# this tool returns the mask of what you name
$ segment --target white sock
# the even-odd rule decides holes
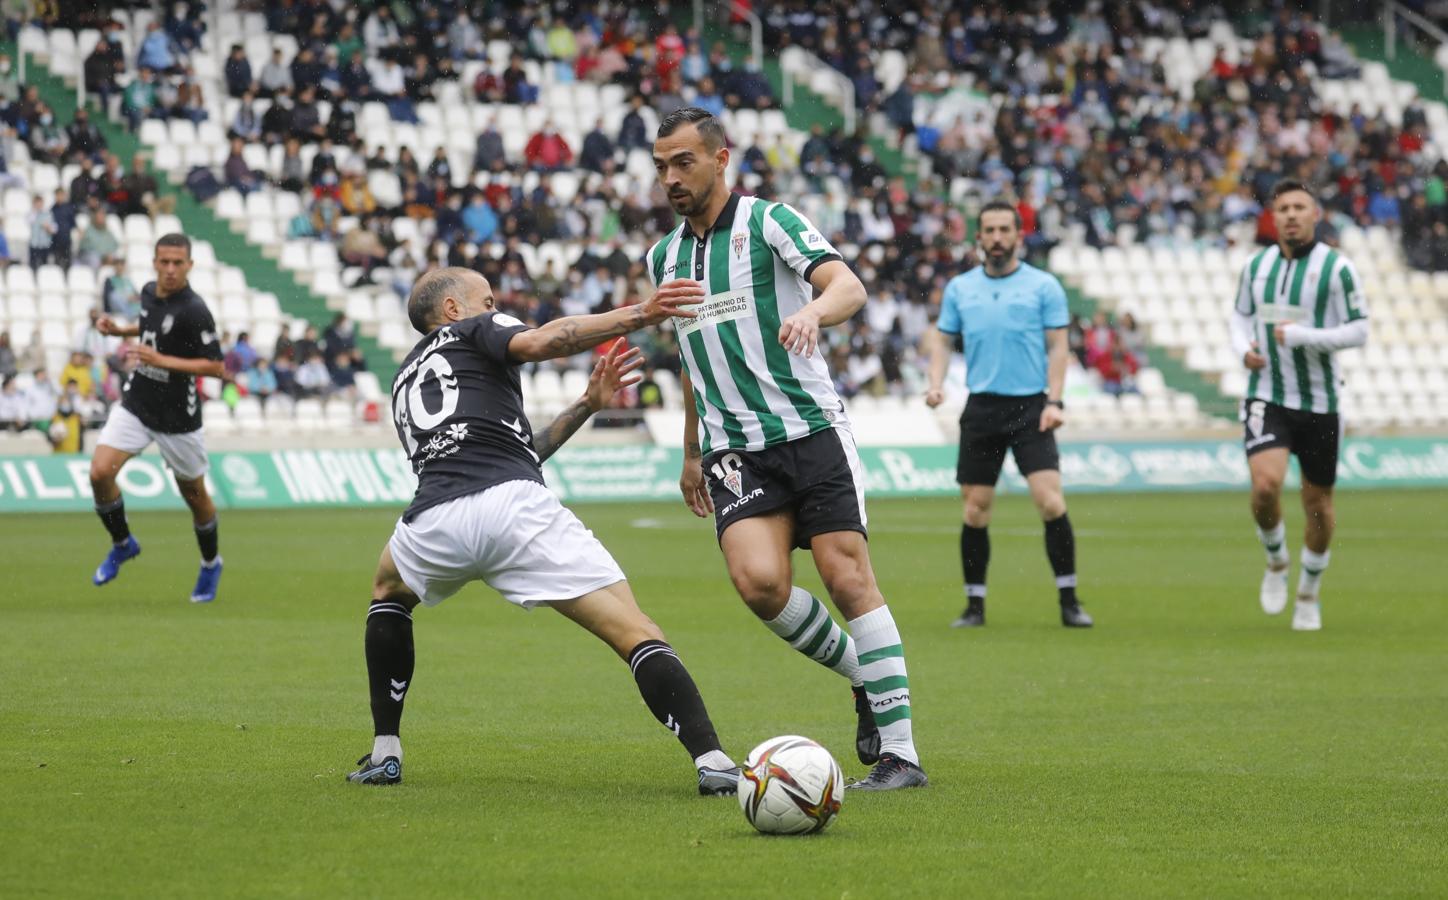
[[[916,764],[920,761],[913,741],[910,694],[901,638],[887,605],[883,606],[848,622],[859,656],[860,674],[881,738],[881,752],[894,754]]]
[[[735,768],[735,763],[721,750],[712,750],[694,759],[696,769],[708,768],[719,771]]]
[[[1256,529],[1260,541],[1266,551],[1269,564],[1274,568],[1280,568],[1290,563],[1290,555],[1286,542],[1285,523],[1280,521],[1273,529],[1265,530],[1259,527]]]
[[[375,737],[371,760],[374,765],[380,764],[389,756],[397,758],[400,762],[402,758],[402,749],[399,735],[379,735]]]
[[[222,557],[219,555],[210,561],[202,560],[201,565],[205,568],[213,568],[222,563]]]
[[[777,617],[763,624],[803,655],[847,678],[855,687],[860,684],[860,672],[855,643],[850,634],[844,631],[833,618],[824,604],[801,587],[793,586],[785,607]]]
[[[1304,547],[1301,552],[1300,558],[1301,568],[1298,592],[1299,599],[1316,601],[1318,595],[1322,576],[1330,561],[1330,549],[1319,554]]]

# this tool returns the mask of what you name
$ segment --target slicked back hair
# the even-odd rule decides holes
[[[1318,202],[1315,192],[1304,182],[1294,179],[1281,179],[1273,187],[1271,193],[1271,199],[1273,203],[1281,196],[1288,193],[1299,191],[1305,193],[1313,199],[1314,205]]]
[[[163,247],[177,247],[183,249],[186,254],[186,258],[190,261],[192,254],[192,247],[191,240],[183,234],[173,232],[161,236],[157,241],[155,247],[156,252]]]
[[[441,311],[441,305],[447,296],[461,297],[465,285],[463,276],[473,270],[461,267],[445,267],[424,274],[414,284],[408,300],[408,314],[411,325],[421,334],[428,334],[435,326],[435,322]]]
[[[713,114],[699,107],[682,107],[664,117],[660,123],[657,133],[658,138],[668,137],[680,128],[691,124],[695,126],[709,151],[715,152],[726,145],[726,137],[721,123]]]
[[[1011,213],[1017,231],[1022,230],[1022,221],[1019,211],[1016,206],[1008,201],[997,199],[989,202],[982,207],[977,217],[977,232],[983,227],[983,216],[990,212],[1007,212]]]

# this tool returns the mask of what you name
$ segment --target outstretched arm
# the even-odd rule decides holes
[[[617,391],[639,382],[643,376],[630,374],[643,365],[643,351],[637,347],[624,351],[625,341],[619,340],[595,365],[584,395],[567,408],[548,426],[534,435],[534,448],[541,461],[548,458],[579,429],[588,418],[605,407]]]
[[[648,301],[600,314],[566,317],[554,320],[536,329],[519,332],[509,340],[508,357],[514,363],[539,361],[570,356],[590,349],[608,340],[674,317],[692,318],[695,314],[690,307],[702,301],[705,295],[701,285],[691,280],[680,279],[662,285]]]

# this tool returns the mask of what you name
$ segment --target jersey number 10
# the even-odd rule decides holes
[[[419,443],[413,432],[427,433],[443,425],[456,412],[459,391],[457,379],[449,362],[440,354],[434,354],[426,359],[409,381],[396,395],[394,417],[410,458],[416,453]],[[441,392],[441,406],[435,411],[429,410],[423,398],[422,389],[429,376],[436,378]]]

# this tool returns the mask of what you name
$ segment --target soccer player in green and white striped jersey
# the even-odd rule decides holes
[[[686,106],[662,119],[653,153],[659,180],[683,222],[650,250],[646,262],[655,285],[682,278],[701,282],[707,296],[693,319],[677,321],[686,392],[685,463],[680,485],[687,504],[701,518],[712,513],[730,577],[745,603],[776,634],[800,652],[851,681],[857,713],[856,755],[874,769],[852,789],[885,790],[926,784],[913,741],[909,685],[899,633],[877,585],[868,555],[862,473],[849,424],[818,345],[820,329],[847,321],[866,301],[863,285],[820,232],[789,205],[731,193],[724,181],[730,156],[720,122],[705,110]],[[846,632],[820,601],[792,583],[791,550],[808,548],[834,605],[847,620]]]
[[[1268,560],[1260,591],[1260,605],[1269,615],[1279,614],[1286,606],[1290,559],[1279,500],[1291,453],[1299,459],[1306,527],[1292,628],[1310,632],[1321,629],[1319,585],[1330,558],[1329,547],[1335,524],[1332,496],[1340,447],[1339,370],[1332,355],[1337,351],[1366,344],[1369,324],[1356,270],[1348,257],[1314,239],[1322,211],[1307,185],[1286,179],[1274,187],[1271,201],[1279,242],[1254,255],[1242,273],[1231,322],[1233,349],[1251,372],[1243,404],[1244,442],[1252,478],[1252,511]]]

